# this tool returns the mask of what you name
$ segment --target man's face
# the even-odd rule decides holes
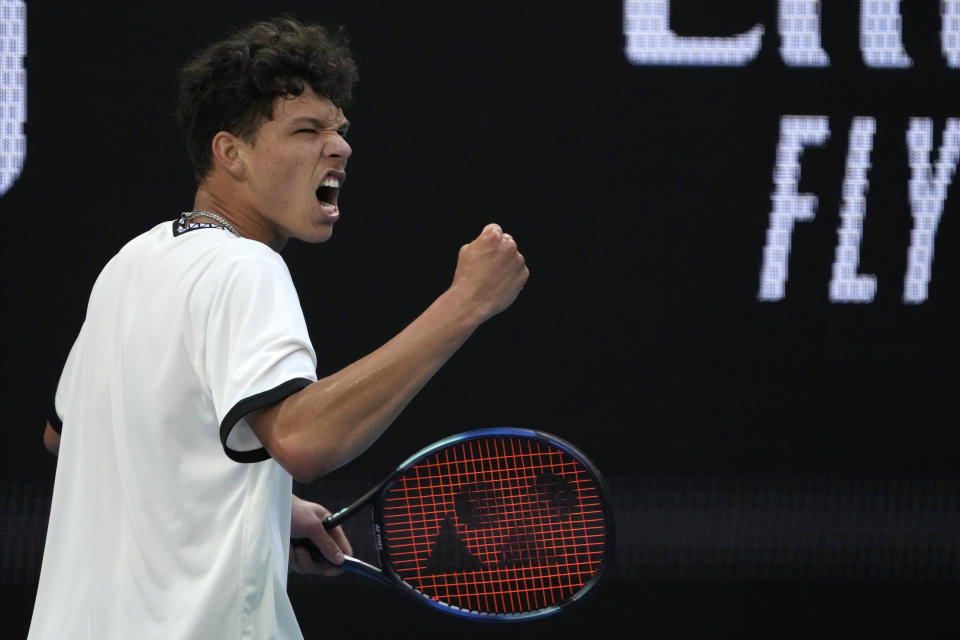
[[[318,96],[308,87],[299,97],[276,100],[273,120],[264,120],[252,142],[239,141],[239,152],[245,167],[244,196],[250,215],[273,231],[281,247],[290,236],[308,242],[323,242],[330,238],[334,223],[340,218],[337,203],[340,186],[344,182],[346,162],[352,151],[344,137],[348,123],[341,110],[326,99]]]

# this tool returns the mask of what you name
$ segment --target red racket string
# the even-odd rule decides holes
[[[405,471],[388,492],[383,512],[383,541],[390,561],[400,577],[428,596],[468,609],[502,613],[536,610],[556,603],[580,589],[598,570],[603,560],[606,531],[603,506],[596,483],[579,462],[563,451],[529,439],[493,437],[446,447]],[[440,540],[443,529],[447,539]]]

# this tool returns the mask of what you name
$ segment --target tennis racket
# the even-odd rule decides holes
[[[611,558],[614,542],[613,518],[602,476],[593,464],[572,445],[548,433],[518,428],[497,428],[471,431],[448,437],[414,454],[358,501],[324,519],[324,527],[331,529],[371,505],[380,568],[348,555],[342,567],[373,579],[439,611],[471,619],[495,621],[524,621],[555,614],[581,598],[596,584]],[[309,546],[314,560],[325,561],[316,546],[305,538],[292,543]]]

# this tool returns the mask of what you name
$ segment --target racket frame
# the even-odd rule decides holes
[[[348,571],[366,576],[380,583],[393,588],[414,600],[441,612],[473,620],[497,622],[514,622],[538,619],[555,614],[581,599],[596,586],[612,561],[615,544],[615,526],[607,485],[598,468],[578,449],[568,442],[552,434],[532,429],[511,427],[498,427],[471,430],[453,435],[436,442],[411,455],[383,480],[353,503],[327,517],[322,523],[327,531],[341,524],[367,505],[371,506],[380,568],[352,556],[346,556],[342,567]],[[400,475],[426,458],[444,448],[464,442],[492,437],[516,437],[541,441],[560,449],[580,463],[597,486],[604,512],[605,534],[603,557],[600,567],[582,587],[561,602],[534,611],[515,613],[501,613],[479,612],[436,600],[415,588],[400,576],[386,558],[381,533],[384,524],[383,520],[382,499],[395,483]],[[323,560],[314,546],[311,552],[315,559]]]

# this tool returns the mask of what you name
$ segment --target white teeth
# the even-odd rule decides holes
[[[320,204],[321,208],[327,211],[336,211],[337,209],[336,205],[324,202],[321,201]]]
[[[330,176],[326,178],[320,185],[324,187],[339,188],[340,186],[340,181],[336,177]]]

